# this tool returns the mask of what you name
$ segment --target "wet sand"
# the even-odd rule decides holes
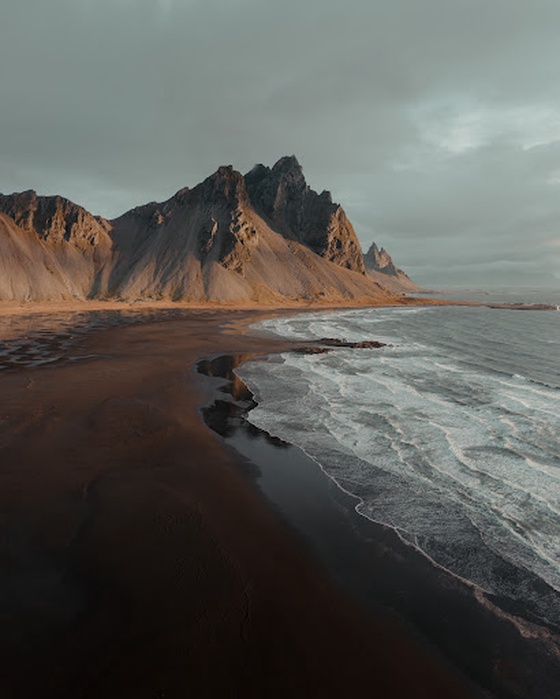
[[[300,537],[247,481],[241,458],[230,452],[201,420],[198,407],[209,400],[208,385],[193,369],[198,358],[228,351],[239,354],[276,351],[287,346],[283,341],[251,337],[241,332],[243,323],[258,316],[256,312],[184,311],[180,317],[121,325],[97,323],[97,330],[79,336],[61,361],[38,367],[25,363],[0,373],[0,695],[3,699],[35,697],[55,698],[258,697],[340,697],[357,693],[387,697],[476,697],[462,676],[393,615],[369,612],[338,587]]]

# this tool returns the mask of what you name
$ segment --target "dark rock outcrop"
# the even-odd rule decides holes
[[[309,355],[320,355],[329,353],[333,351],[333,348],[325,347],[312,346],[312,347],[307,346],[305,347],[296,347],[291,351],[296,354]]]
[[[337,338],[321,338],[316,344],[325,345],[329,347],[350,348],[361,348],[368,349],[385,347],[386,343],[375,340],[353,341],[349,341]]]
[[[330,353],[336,348],[371,349],[378,349],[387,346],[387,344],[376,340],[350,341],[337,338],[321,338],[321,339],[313,341],[304,346],[292,348],[292,352],[297,354],[312,355],[317,355]]]
[[[294,155],[281,158],[271,169],[259,163],[245,177],[245,182],[251,202],[256,211],[263,216],[272,227],[288,238],[300,242],[322,257],[342,267],[364,274],[365,270],[360,244],[352,226],[340,205],[332,202],[331,194],[324,190],[320,195],[307,185],[301,166]]]

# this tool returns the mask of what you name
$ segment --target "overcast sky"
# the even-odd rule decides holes
[[[375,239],[413,277],[425,285],[560,284],[560,1],[554,0],[44,0],[3,0],[0,18],[0,193],[35,188],[40,194],[63,194],[97,214],[113,217],[138,204],[169,197],[182,186],[193,186],[224,163],[246,172],[256,161],[272,165],[281,155],[296,154],[313,189],[329,189],[346,210],[365,248]]]

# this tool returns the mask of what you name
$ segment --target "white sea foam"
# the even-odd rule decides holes
[[[239,373],[259,392],[260,404],[248,417],[254,424],[301,447],[314,458],[343,488],[361,498],[360,513],[391,527],[435,562],[488,591],[523,598],[536,615],[560,622],[560,595],[539,589],[539,579],[560,592],[560,374],[550,348],[551,341],[560,345],[560,324],[546,326],[539,314],[525,314],[523,338],[519,336],[515,313],[463,308],[361,310],[270,319],[260,324],[260,329],[296,339],[343,338],[350,340],[375,339],[389,340],[393,345],[379,350],[340,349],[325,355],[286,355],[244,365]],[[521,577],[502,570],[502,565],[514,566]]]

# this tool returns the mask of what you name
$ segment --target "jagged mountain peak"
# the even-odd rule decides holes
[[[398,276],[402,271],[398,269],[390,256],[382,246],[380,249],[374,241],[364,256],[364,262],[367,269],[378,271],[391,276]]]
[[[420,291],[421,287],[411,280],[405,272],[397,267],[390,255],[383,247],[379,248],[376,243],[372,243],[364,257],[366,272],[370,277],[385,286],[395,291],[408,292]]]
[[[287,155],[281,157],[274,165],[272,169],[275,170],[281,170],[285,171],[290,170],[303,170],[296,156],[294,155]]]
[[[0,300],[57,300],[69,298],[89,298],[103,269],[111,259],[112,255],[111,224],[103,218],[94,216],[80,206],[61,196],[40,196],[33,189],[0,197]]]
[[[220,202],[235,206],[245,205],[250,206],[249,196],[247,192],[243,175],[230,165],[219,167],[216,172],[208,177],[191,191],[194,196],[200,196],[210,202]]]
[[[38,193],[33,189],[29,189],[19,192],[14,192],[9,195],[0,195],[2,198],[6,199],[10,198],[21,202],[30,201],[34,201],[38,199]],[[44,198],[50,198],[49,196]]]
[[[295,156],[285,156],[277,161],[272,168],[257,163],[245,176],[245,182],[253,205],[259,208],[266,216],[273,218],[285,204],[286,200],[301,200],[309,188],[306,182],[302,167]]]
[[[17,226],[29,232],[33,232],[37,237],[50,243],[61,244],[65,242],[79,248],[93,248],[101,245],[110,246],[108,235],[110,225],[105,219],[92,215],[85,209],[66,198],[58,195],[48,196],[40,196],[33,190],[28,190],[10,195],[0,195],[0,210],[13,219]]]
[[[284,156],[271,168],[258,164],[245,177],[245,183],[252,206],[269,224],[275,230],[279,232],[285,237],[300,242],[322,257],[338,265],[365,274],[360,245],[355,233],[341,206],[333,202],[330,193],[324,190],[320,195],[308,186],[301,165],[295,156]]]
[[[281,157],[273,166],[270,171],[273,174],[280,179],[291,182],[305,188],[307,185],[301,164],[300,164],[295,155]]]
[[[244,207],[250,207],[250,201],[245,186],[243,175],[228,164],[220,167],[194,188],[185,187],[177,191],[174,195],[164,202],[152,202],[134,208],[115,219],[114,223],[126,218],[136,218],[154,228],[172,218],[179,219],[184,216],[188,217],[193,206],[203,206],[210,212],[215,207],[225,210],[237,211]]]
[[[246,176],[256,175],[260,176],[269,173],[273,172],[277,175],[293,173],[300,173],[303,177],[303,170],[301,165],[295,155],[287,155],[278,159],[272,167],[267,166],[261,163],[256,164]]]

